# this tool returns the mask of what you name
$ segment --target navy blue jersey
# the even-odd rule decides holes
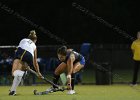
[[[79,53],[75,51],[67,51],[67,53],[66,58],[64,62],[67,63],[68,59],[69,59],[71,54],[74,54],[75,56],[75,61],[72,63],[74,64],[78,62],[79,62],[84,65],[85,65],[85,60],[83,56]]]

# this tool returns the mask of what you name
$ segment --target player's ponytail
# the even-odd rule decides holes
[[[64,55],[64,57],[67,53],[67,47],[65,46],[61,46],[63,47],[58,48],[57,53],[58,54]]]
[[[32,40],[32,41],[37,40],[37,38],[35,30],[31,30],[29,36],[28,34],[28,38]]]

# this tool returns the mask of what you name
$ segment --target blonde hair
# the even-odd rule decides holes
[[[31,30],[29,36],[28,34],[28,38],[32,40],[32,41],[37,40],[37,36],[35,30]]]

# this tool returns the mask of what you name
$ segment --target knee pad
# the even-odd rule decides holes
[[[24,75],[24,71],[19,70],[15,70],[13,73],[14,76],[23,76]]]

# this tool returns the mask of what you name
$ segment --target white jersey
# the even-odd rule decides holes
[[[25,50],[31,53],[34,58],[34,52],[36,48],[36,46],[34,42],[32,40],[25,38],[26,39],[22,39],[19,44],[18,47],[20,47]]]

